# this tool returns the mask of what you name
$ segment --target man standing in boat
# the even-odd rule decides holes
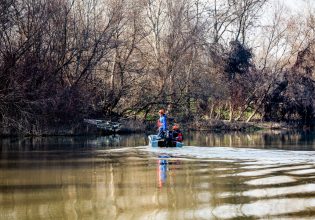
[[[160,117],[157,124],[158,124],[158,138],[164,138],[165,136],[165,134],[167,130],[167,119],[164,109],[160,109],[159,111],[159,115]]]

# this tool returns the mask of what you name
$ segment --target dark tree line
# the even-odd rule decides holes
[[[22,132],[33,132],[43,129],[45,126],[76,122],[89,117],[135,116],[146,119],[160,107],[165,107],[173,115],[183,120],[223,119],[247,121],[255,119],[270,120],[312,120],[314,116],[314,44],[312,40],[314,35],[314,20],[311,12],[303,17],[289,19],[282,7],[278,7],[270,24],[266,25],[259,23],[259,17],[263,15],[263,9],[269,6],[267,0],[244,0],[238,1],[222,0],[204,1],[176,0],[172,1],[158,0],[61,0],[54,1],[41,0],[0,0],[0,122],[3,129],[12,129]]]

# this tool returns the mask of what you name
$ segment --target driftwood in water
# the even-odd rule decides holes
[[[111,132],[117,132],[119,131],[121,127],[121,123],[117,122],[115,122],[104,120],[88,119],[84,119],[84,122],[88,124],[96,126],[99,129]]]

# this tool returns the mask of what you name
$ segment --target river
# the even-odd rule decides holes
[[[187,146],[180,148],[148,148],[146,136],[141,134],[120,136],[94,137],[70,137],[6,138],[0,139],[0,219],[10,220],[37,219],[258,219],[315,219],[315,133],[281,132],[269,133],[260,132],[252,133],[202,133],[198,132],[186,134],[184,142]]]

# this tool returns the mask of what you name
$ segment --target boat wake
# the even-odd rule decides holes
[[[157,148],[145,146],[128,148],[114,149],[110,152],[115,151],[120,155],[125,152],[128,160],[133,162],[133,169],[138,159],[146,166],[146,170],[154,169],[158,181],[157,206],[152,205],[152,194],[150,191],[147,213],[142,212],[143,218],[137,219],[145,219],[149,216],[155,219],[182,219],[186,218],[195,219],[241,219],[245,218],[254,219],[313,219],[315,207],[315,151],[298,151],[244,148],[188,146],[181,148]],[[168,204],[176,205],[176,211],[162,208],[171,206]],[[147,187],[149,180],[155,180],[151,174],[149,178],[144,178]],[[137,198],[133,197],[133,201],[141,201],[142,197]],[[130,215],[134,215],[134,209],[130,210]],[[158,209],[152,209],[152,207],[161,207]],[[163,187],[168,189],[163,191]]]
[[[157,154],[166,154],[173,157],[190,158],[195,158],[209,160],[217,160],[231,162],[243,162],[251,164],[295,164],[306,163],[315,164],[315,151],[300,151],[278,150],[272,150],[244,148],[220,147],[210,147],[190,146],[186,146],[180,149],[176,148],[152,148],[145,146],[147,147],[139,147],[136,149],[150,153]]]

